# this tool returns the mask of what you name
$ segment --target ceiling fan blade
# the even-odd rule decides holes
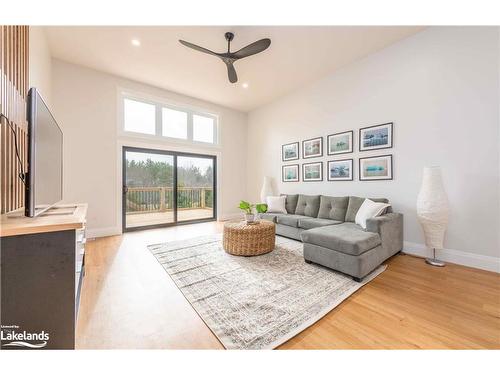
[[[180,43],[183,44],[183,45],[198,51],[201,52],[213,55],[219,57],[220,57],[219,54],[207,49],[191,43],[183,40],[179,40]]]
[[[269,47],[271,43],[271,40],[266,38],[267,39],[262,39],[248,45],[239,50],[232,54],[234,57],[239,59],[259,53],[263,51]]]
[[[226,64],[228,72],[228,77],[230,82],[232,83],[236,83],[238,79],[237,76],[235,69],[232,63],[230,63],[226,62]]]

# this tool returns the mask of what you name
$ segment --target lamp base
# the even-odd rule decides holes
[[[445,266],[445,262],[442,261],[435,258],[426,258],[425,261],[427,264],[438,267],[443,267]]]

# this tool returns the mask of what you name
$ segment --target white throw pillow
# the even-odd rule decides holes
[[[266,202],[268,206],[267,212],[270,213],[282,213],[286,214],[287,212],[285,206],[285,204],[286,196],[270,196],[266,197]]]
[[[391,206],[390,204],[382,203],[375,202],[369,199],[365,199],[358,211],[355,217],[355,223],[359,225],[364,229],[366,229],[366,223],[367,219],[373,218],[379,216],[386,208]]]

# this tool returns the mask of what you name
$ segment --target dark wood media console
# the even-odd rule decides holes
[[[1,306],[0,311],[1,349],[75,349],[75,332],[80,293],[85,271],[85,220],[87,208],[86,204],[60,206],[48,211],[40,217],[28,218],[22,216],[22,211],[2,215],[0,223],[0,237]]]

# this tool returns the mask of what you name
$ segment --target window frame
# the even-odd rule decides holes
[[[120,89],[118,97],[118,134],[122,137],[129,137],[153,140],[161,142],[176,143],[208,147],[220,147],[220,128],[219,115],[210,111],[204,109],[182,104],[175,103],[163,99],[152,97],[146,94],[133,93],[127,90]],[[144,133],[125,130],[125,107],[124,103],[125,99],[141,102],[155,106],[155,135]],[[162,121],[163,119],[162,108],[183,112],[187,114],[187,139],[164,136],[162,133]],[[213,143],[193,140],[193,115],[201,116],[213,119]]]

